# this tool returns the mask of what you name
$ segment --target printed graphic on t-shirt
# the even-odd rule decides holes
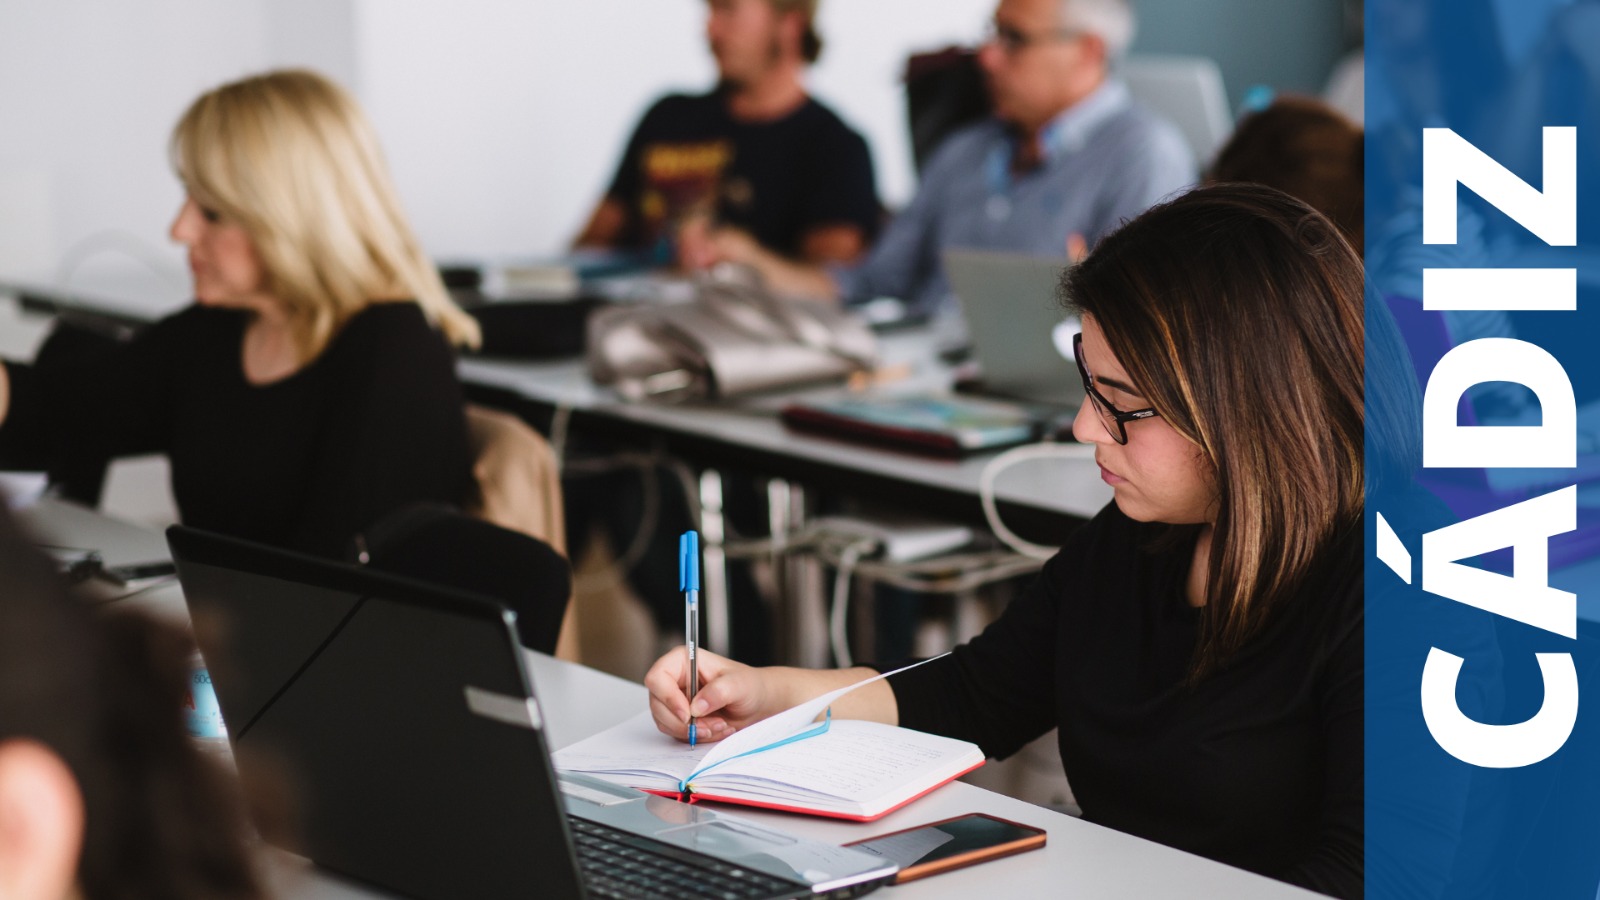
[[[684,220],[701,215],[746,232],[764,246],[791,256],[801,252],[805,235],[817,227],[853,224],[869,239],[876,233],[880,213],[873,185],[871,161],[864,141],[821,104],[809,100],[790,114],[775,120],[739,121],[731,117],[723,91],[697,96],[673,95],[662,99],[646,114],[631,139],[606,195],[625,207],[626,221],[618,246],[649,252],[663,262],[671,257],[671,246]]]
[[[640,161],[643,189],[640,195],[639,213],[642,225],[647,232],[659,235],[665,226],[679,221],[691,213],[702,210],[709,211],[715,199],[723,173],[733,158],[734,148],[728,139],[688,143],[652,143],[644,148]]]

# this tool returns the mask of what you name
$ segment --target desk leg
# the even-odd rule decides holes
[[[707,648],[718,654],[727,656],[731,647],[727,571],[724,544],[726,534],[724,525],[722,480],[719,471],[708,469],[701,473],[699,480],[700,516],[703,553],[702,570],[707,629],[704,636]]]
[[[952,636],[952,646],[964,643],[981,633],[988,624],[989,618],[984,608],[980,589],[975,588],[957,592],[952,598],[954,602]]]
[[[791,539],[803,530],[807,522],[806,495],[803,486],[774,479],[768,485],[770,528],[772,536],[774,577],[778,595],[773,618],[777,628],[774,644],[777,663],[817,668],[830,666],[824,579],[821,565],[812,555],[784,553]]]

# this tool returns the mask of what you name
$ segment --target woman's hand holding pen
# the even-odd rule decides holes
[[[697,652],[698,671],[701,685],[694,701],[698,742],[719,740],[752,723],[788,708],[781,680],[770,670],[747,666],[700,648]],[[644,683],[650,693],[650,708],[657,727],[664,733],[683,741],[688,741],[687,723],[690,713],[687,691],[688,663],[685,647],[677,647],[659,659],[645,676]]]
[[[865,681],[878,673],[863,667],[841,670],[813,670],[780,666],[750,667],[702,649],[696,651],[700,685],[694,704],[698,741],[718,741],[753,723],[835,689]],[[677,647],[660,658],[645,676],[644,683],[650,694],[650,710],[659,731],[686,742],[690,708],[687,689],[689,666],[685,647]],[[834,718],[851,718],[898,724],[898,705],[889,683],[880,679],[840,698],[832,705]]]

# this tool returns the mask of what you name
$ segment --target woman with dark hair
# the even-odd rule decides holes
[[[245,900],[262,896],[249,858],[245,826],[228,779],[207,760],[188,737],[182,717],[191,645],[185,636],[139,615],[102,613],[70,594],[49,562],[23,539],[0,504],[0,818],[0,897],[33,900],[148,898]]]
[[[1076,352],[1089,397],[1073,422],[1076,439],[1091,445],[1116,500],[1075,533],[1032,585],[984,632],[943,659],[862,688],[835,703],[833,715],[878,720],[973,741],[1000,758],[1056,727],[1068,777],[1086,819],[1336,896],[1361,896],[1363,875],[1362,270],[1356,253],[1329,219],[1278,190],[1232,184],[1200,189],[1149,210],[1109,236],[1062,280],[1064,299],[1084,321]],[[701,739],[716,739],[801,701],[866,677],[872,672],[752,668],[701,651],[701,688],[690,710],[683,650],[663,656],[645,678],[659,729],[683,739],[691,711]]]

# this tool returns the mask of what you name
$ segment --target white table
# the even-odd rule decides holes
[[[795,528],[806,514],[805,493],[813,488],[920,518],[984,527],[986,522],[978,499],[980,479],[995,454],[981,454],[958,460],[941,460],[791,431],[778,419],[778,409],[794,399],[821,400],[844,393],[838,386],[787,392],[732,403],[680,405],[624,402],[614,391],[593,384],[581,359],[534,362],[468,358],[458,364],[461,378],[475,398],[510,410],[541,426],[557,415],[571,423],[570,431],[661,450],[698,468],[745,471],[784,481],[800,501],[775,516]],[[1036,543],[1057,546],[1079,521],[1090,518],[1110,501],[1113,492],[1101,479],[1091,447],[1064,443],[1059,449],[1071,457],[1024,461],[1004,471],[993,481],[999,512],[1007,527]],[[827,610],[820,591],[821,570],[801,557],[786,567],[773,629],[780,659],[817,665],[828,659]],[[909,330],[881,337],[881,363],[901,377],[881,390],[933,393],[949,389],[952,372],[938,360],[931,331]],[[146,321],[172,310],[145,297],[116,300],[109,289],[94,297],[60,296],[62,308],[92,310]],[[704,637],[709,648],[727,651],[729,612],[724,578],[708,578],[705,597],[711,630]],[[721,565],[716,528],[707,528],[708,570]],[[48,317],[32,313],[34,325]]]
[[[984,812],[1044,828],[1050,837],[1044,849],[898,887],[886,895],[904,900],[967,900],[986,896],[1029,897],[1066,894],[1087,898],[1211,897],[1244,900],[1315,896],[1266,878],[956,781],[873,823],[855,823],[770,812],[738,810],[734,812],[788,832],[841,843],[970,812]],[[612,726],[647,707],[643,686],[530,651],[527,660],[548,724],[547,739],[553,748],[566,746]],[[47,500],[19,514],[26,529],[53,542],[98,549],[111,562],[164,558],[165,548],[160,534],[57,501]],[[269,868],[281,896],[306,900],[348,900],[386,896],[319,871],[302,860],[276,857]],[[170,584],[109,602],[107,609],[137,608],[173,621],[188,621],[179,587]]]
[[[749,468],[793,481],[818,481],[832,487],[885,488],[899,497],[915,497],[918,509],[976,520],[978,480],[992,453],[955,461],[938,460],[790,431],[777,418],[777,409],[793,398],[821,399],[841,392],[833,388],[789,392],[731,404],[670,405],[623,402],[614,391],[592,384],[581,359],[526,362],[468,357],[461,361],[458,372],[469,389],[492,390],[544,413],[565,409],[583,424],[666,441],[686,450],[685,456],[747,462]],[[1089,518],[1111,499],[1111,489],[1100,480],[1090,447],[1079,447],[1075,459],[1023,463],[996,481],[996,496],[1003,506],[1051,517]],[[15,280],[10,284],[0,280],[0,299],[26,287],[66,309],[79,309],[149,322],[183,305],[149,286],[121,288],[114,283],[75,293]],[[881,363],[903,375],[883,391],[940,391],[950,387],[951,371],[936,359],[931,332],[915,329],[881,336]],[[8,298],[0,310],[0,327],[26,330],[27,340],[0,340],[0,355],[26,359],[49,321],[47,314],[16,312]]]
[[[725,404],[673,405],[623,402],[610,390],[593,385],[581,360],[514,362],[468,358],[460,364],[461,377],[471,386],[498,389],[539,406],[566,410],[625,429],[733,451],[739,450],[784,477],[804,475],[809,468],[822,477],[843,474],[972,500],[977,494],[980,475],[994,454],[980,454],[959,460],[939,460],[791,431],[778,420],[777,412],[787,403],[797,399],[824,400],[846,393],[841,387],[795,391]],[[1002,501],[1046,513],[1089,518],[1111,500],[1111,489],[1101,481],[1091,446],[1067,445],[1062,450],[1075,458],[1021,464],[996,481],[996,497]],[[911,331],[883,336],[880,342],[884,367],[910,372],[903,380],[878,388],[886,392],[936,392],[950,388],[950,372],[934,356],[930,332]]]

